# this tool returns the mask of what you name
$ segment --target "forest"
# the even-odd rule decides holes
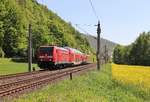
[[[81,33],[74,28],[71,23],[67,22],[62,19],[56,14],[50,10],[45,6],[40,4],[35,0],[1,0],[0,5],[0,57],[12,57],[16,56],[21,57],[26,57],[27,55],[28,41],[28,25],[31,24],[32,26],[32,35],[33,43],[32,41],[33,53],[35,54],[38,47],[42,45],[48,45],[67,46],[75,48],[76,48],[86,53],[90,53],[93,51],[92,50],[87,40],[81,36]]]
[[[127,46],[117,45],[114,50],[113,55],[113,59],[114,63],[118,64],[122,64],[137,65],[141,65],[150,66],[150,32],[145,32],[141,33],[139,37],[131,44]]]

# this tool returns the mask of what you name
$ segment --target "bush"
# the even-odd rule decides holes
[[[6,55],[5,54],[1,47],[0,48],[0,58],[2,58]]]

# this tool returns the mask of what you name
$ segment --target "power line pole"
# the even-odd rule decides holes
[[[105,44],[105,48],[103,49],[105,49],[105,53],[104,57],[105,63],[106,64],[108,60],[108,55],[107,46]]]
[[[32,39],[31,28],[31,24],[29,24],[29,28],[28,31],[29,29],[28,33],[29,31],[28,44],[28,71],[31,72],[32,62]]]
[[[100,52],[100,46],[101,48],[100,44],[101,46],[100,41],[100,36],[101,30],[100,25],[100,21],[98,21],[98,23],[97,27],[98,25],[97,30],[97,70],[100,70],[100,63],[101,65],[100,61],[101,57]]]
[[[29,22],[28,29],[28,49],[27,47],[28,51],[28,55],[27,53],[28,57],[28,71],[31,72],[32,62],[32,39],[31,28],[31,24]],[[27,4],[27,0],[24,0],[24,5],[26,10]]]

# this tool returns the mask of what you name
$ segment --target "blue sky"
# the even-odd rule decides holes
[[[150,0],[92,0],[94,6],[101,22],[101,26],[102,30],[101,36],[106,39],[113,41],[120,44],[126,45],[131,43],[138,37],[141,32],[146,31],[150,31]],[[97,27],[93,25],[97,24],[97,19],[94,14],[90,5],[89,0],[37,0],[41,3],[48,6],[48,8],[54,12],[66,21],[72,23],[80,32],[84,32],[83,31],[79,29],[74,25],[78,23],[78,26],[86,31],[90,34],[96,36],[96,31]],[[91,26],[86,26],[89,25]]]

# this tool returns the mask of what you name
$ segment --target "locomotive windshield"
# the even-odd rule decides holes
[[[40,50],[40,54],[48,54],[48,56],[52,56],[53,54],[53,47],[40,47],[39,52]]]

